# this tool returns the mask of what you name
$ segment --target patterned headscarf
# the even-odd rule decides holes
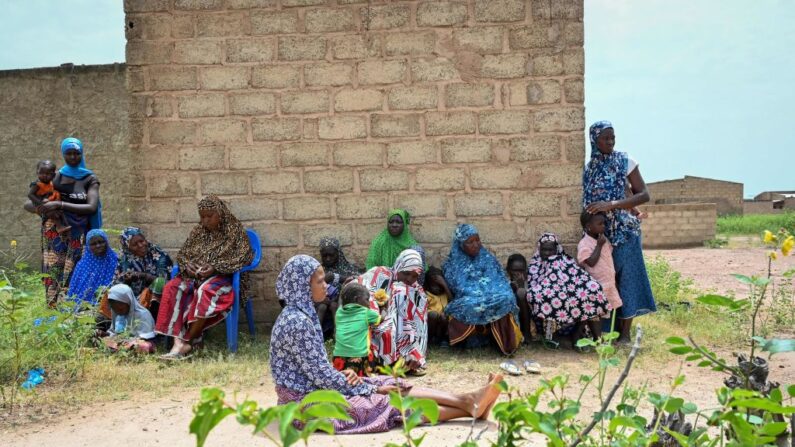
[[[445,309],[445,313],[466,324],[475,325],[484,325],[500,319],[509,313],[514,313],[514,317],[518,319],[518,307],[507,277],[496,257],[482,246],[476,257],[471,257],[462,250],[463,243],[472,236],[479,234],[477,229],[469,224],[459,224],[456,229],[448,258],[443,266],[444,277],[455,298]]]
[[[597,139],[604,130],[614,126],[608,121],[598,121],[590,127],[589,132],[591,151],[591,158],[584,170],[583,177],[583,208],[594,202],[620,200],[624,199],[627,185],[627,170],[629,161],[627,153],[614,151],[609,154],[602,154],[597,147]],[[605,233],[613,246],[618,246],[634,235],[640,235],[640,221],[627,210],[621,209],[616,209],[606,213],[606,224]]]
[[[564,250],[562,245],[561,245],[557,236],[553,233],[549,232],[544,232],[537,242],[536,247],[536,251],[534,255],[540,256],[540,249],[542,244],[546,242],[552,242],[556,244],[556,251],[558,256],[564,254]],[[555,256],[549,258],[554,260]]]
[[[324,267],[327,273],[333,273],[339,275],[342,279],[351,276],[355,276],[361,273],[361,270],[356,266],[347,260],[338,238],[330,237],[324,237],[320,240],[319,247],[321,251],[327,248],[332,248],[336,250],[338,254],[338,261],[336,265],[331,267]]]
[[[388,267],[392,265],[399,254],[404,250],[417,244],[417,242],[410,233],[410,217],[407,211],[400,209],[393,209],[388,213],[387,220],[387,224],[392,217],[396,215],[400,216],[404,223],[404,228],[401,234],[394,238],[386,228],[379,233],[370,245],[366,262],[366,267],[368,270],[377,266],[384,266]]]
[[[426,260],[426,252],[421,246],[417,244],[409,248],[416,251],[420,255],[422,262],[423,270],[419,275],[418,282],[420,285],[424,285],[425,277],[426,277],[426,273],[429,267]]]
[[[170,278],[170,275],[173,263],[169,255],[158,246],[147,240],[148,248],[144,257],[139,257],[132,253],[129,248],[130,240],[134,237],[139,235],[145,238],[144,234],[138,227],[126,227],[120,235],[121,255],[114,280],[114,283],[121,283],[121,275],[128,271],[141,272],[166,279]],[[145,286],[144,279],[135,279],[129,285],[136,296],[142,292]]]
[[[69,289],[67,293],[68,298],[78,304],[86,301],[93,305],[97,303],[96,291],[101,287],[106,287],[111,285],[118,262],[118,257],[111,247],[106,233],[98,229],[88,231],[85,240],[84,253],[74,270],[71,277]],[[104,257],[96,257],[90,249],[90,241],[96,237],[101,237],[108,246]]]
[[[150,339],[155,337],[154,328],[155,321],[149,311],[141,304],[137,300],[131,288],[125,284],[117,284],[110,288],[108,295],[108,300],[121,302],[129,305],[129,310],[126,315],[127,319],[127,330],[137,337],[145,339]],[[112,319],[118,316],[111,306]]]
[[[290,307],[297,308],[310,317],[315,324],[314,325],[322,340],[322,331],[313,302],[311,294],[310,279],[317,269],[321,266],[320,262],[308,255],[297,255],[290,258],[285,265],[277,278],[276,285],[277,296],[285,303],[285,308]]]
[[[424,270],[424,264],[421,255],[416,250],[408,249],[400,253],[395,262],[392,269],[393,275],[397,275],[400,272],[414,272],[418,274],[418,277]]]

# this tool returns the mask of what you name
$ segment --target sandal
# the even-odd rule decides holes
[[[526,360],[523,362],[523,366],[526,372],[532,374],[540,374],[541,372],[541,365],[537,361],[530,359],[531,360]]]
[[[545,349],[552,350],[557,350],[561,347],[560,346],[559,342],[553,340],[543,339],[543,346]]]
[[[190,352],[186,354],[178,353],[180,352],[172,353],[170,352],[159,357],[160,360],[169,361],[173,361],[175,362],[184,361],[189,359],[193,356]]]
[[[409,370],[406,374],[407,376],[420,377],[424,376],[428,373],[427,372],[425,368],[416,368],[418,369]]]
[[[523,374],[522,370],[512,361],[506,361],[500,364],[500,368],[509,374],[514,376],[518,376]]]

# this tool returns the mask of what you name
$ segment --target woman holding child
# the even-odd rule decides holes
[[[370,307],[382,314],[382,322],[373,329],[372,345],[377,361],[383,364],[390,365],[403,358],[412,375],[420,376],[425,374],[425,357],[428,343],[427,298],[424,290],[417,281],[423,270],[423,260],[416,250],[407,249],[400,253],[392,268],[382,267],[374,267],[357,278],[357,282],[367,288],[371,296]]]
[[[332,420],[336,434],[374,433],[387,431],[399,425],[402,419],[400,411],[390,405],[389,392],[398,391],[413,397],[432,399],[439,405],[439,421],[468,417],[486,419],[499,394],[496,384],[502,380],[501,375],[491,376],[486,386],[470,393],[454,394],[438,390],[414,387],[405,382],[398,382],[391,377],[379,376],[361,378],[351,370],[336,371],[329,362],[323,343],[322,333],[313,304],[326,298],[325,272],[318,261],[306,255],[298,255],[291,258],[278,276],[276,287],[279,298],[285,302],[285,307],[274,325],[270,341],[270,363],[279,404],[298,402],[307,394],[316,390],[334,390],[340,392],[350,405],[347,411],[352,420]]]
[[[614,151],[615,135],[613,125],[608,121],[600,121],[593,124],[589,130],[591,150],[590,160],[584,169],[583,178],[583,207],[590,214],[605,213],[605,236],[613,246],[612,254],[616,277],[616,281],[622,304],[617,316],[620,335],[619,342],[630,343],[630,331],[633,318],[656,311],[656,307],[648,278],[642,253],[640,220],[630,211],[637,206],[650,201],[650,196],[637,162],[629,157],[627,153]],[[627,198],[626,193],[628,185],[633,195]]]
[[[449,331],[450,345],[458,344],[473,335],[481,334],[493,337],[499,349],[506,355],[514,353],[519,347],[522,341],[522,332],[517,324],[518,310],[515,295],[503,270],[496,257],[482,246],[477,229],[469,224],[461,224],[456,228],[449,256],[443,267],[445,281],[453,295],[453,300],[445,307],[445,312],[449,319]]]
[[[102,228],[102,221],[99,188],[100,182],[93,172],[86,168],[81,141],[75,138],[65,138],[61,144],[61,151],[65,164],[52,178],[52,189],[58,192],[59,200],[47,201],[37,205],[31,202],[26,202],[25,209],[42,216],[41,228],[42,240],[42,273],[47,274],[43,281],[45,287],[48,304],[54,308],[62,292],[68,290],[72,272],[82,255],[85,236],[89,230]],[[70,228],[66,232],[52,213],[63,212],[65,222]],[[57,227],[63,230],[59,233]]]
[[[240,222],[229,211],[226,204],[213,194],[202,199],[198,204],[200,223],[191,232],[177,256],[181,274],[167,283],[163,289],[155,331],[160,334],[174,338],[174,347],[164,358],[178,360],[187,356],[192,349],[191,343],[199,340],[205,330],[223,321],[234,302],[234,292],[232,288],[232,274],[251,262],[253,255],[245,230]],[[248,277],[244,273],[241,277],[241,297],[247,297]]]

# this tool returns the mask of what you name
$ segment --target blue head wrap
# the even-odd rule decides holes
[[[479,231],[471,224],[461,224],[456,228],[449,256],[443,267],[445,279],[455,298],[445,309],[446,314],[466,324],[475,325],[484,325],[498,320],[511,313],[518,319],[518,308],[515,297],[507,277],[496,257],[482,246],[476,257],[471,257],[462,250],[463,243],[472,236],[477,235]]]
[[[78,304],[86,300],[93,305],[97,304],[96,291],[101,287],[109,287],[113,279],[118,262],[118,257],[111,247],[106,233],[98,229],[92,229],[86,234],[83,255],[73,271],[67,296]],[[90,240],[96,236],[103,238],[107,245],[107,251],[103,257],[97,257],[90,250]]]
[[[75,150],[81,153],[81,161],[77,167],[73,167],[66,164],[58,171],[63,175],[80,180],[93,173],[94,172],[86,168],[82,144],[80,140],[76,138],[70,137],[64,139],[61,144],[61,150],[63,157],[68,150]]]

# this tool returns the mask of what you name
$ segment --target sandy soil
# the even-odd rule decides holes
[[[41,415],[38,421],[0,428],[0,438],[4,446],[45,446],[56,445],[64,447],[111,445],[119,447],[166,446],[170,447],[193,446],[196,440],[188,432],[192,406],[198,396],[199,389],[185,389],[152,399],[134,398],[71,410],[68,414]],[[720,291],[738,290],[734,280],[726,275],[735,272],[762,272],[761,266],[764,261],[764,250],[691,249],[648,252],[663,255],[685,276],[693,278],[698,288],[713,288]],[[510,384],[524,391],[535,389],[540,377],[568,373],[574,382],[578,376],[593,370],[593,356],[582,355],[566,350],[552,352],[524,349],[516,356],[519,360],[532,357],[540,361],[544,367],[542,376],[527,375],[509,379]],[[446,371],[434,363],[431,357],[428,376],[411,380],[415,385],[447,389],[454,392],[467,391],[482,386],[486,378],[482,372],[466,371]],[[715,404],[712,390],[720,385],[724,376],[687,364],[682,368],[688,379],[676,394],[704,408]],[[650,389],[665,393],[678,371],[678,364],[673,362],[661,371],[658,364],[645,364],[641,356],[631,374],[631,382],[637,386],[647,382]],[[248,445],[270,445],[264,438],[253,438],[249,431],[243,429],[230,417],[215,430],[208,441],[209,446]],[[425,446],[455,445],[464,441],[470,432],[470,421],[463,420],[421,430],[427,432]],[[387,442],[401,442],[401,435],[397,429],[385,434],[331,437],[319,434],[311,439],[310,446],[360,445],[381,445]],[[267,367],[263,364],[264,382],[243,390],[228,390],[254,399],[262,405],[274,404],[276,400]],[[795,383],[795,353],[775,356],[771,363],[771,377],[783,383]],[[496,433],[494,423],[478,422],[475,426],[476,433],[487,427],[482,440],[495,439]],[[582,415],[595,411],[596,400],[593,395],[586,395]],[[778,272],[795,267],[795,260],[791,257],[775,265]],[[499,359],[495,356],[493,361],[496,372]],[[649,418],[652,412],[647,408],[644,414]]]

